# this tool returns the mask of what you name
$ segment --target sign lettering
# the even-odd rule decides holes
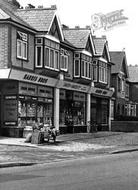
[[[41,77],[36,76],[28,74],[25,74],[23,78],[24,80],[36,82],[45,84],[46,82],[47,84],[48,79]]]

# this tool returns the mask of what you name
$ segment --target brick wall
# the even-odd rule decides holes
[[[16,42],[17,29],[14,27],[12,27],[12,33],[11,44],[12,42],[11,49],[11,57],[12,65],[17,67],[22,68],[33,70],[34,68],[34,56],[35,58],[34,51],[34,36],[25,31],[21,31],[28,34],[28,60],[26,61],[19,59],[17,59],[17,53],[16,55],[17,47],[17,42],[16,44],[17,40]]]
[[[0,27],[0,68],[7,68],[8,66],[8,44],[9,46],[8,41],[8,33],[9,29],[7,25],[1,24]]]
[[[127,132],[138,132],[138,121],[112,121],[111,124],[111,129],[112,131]]]

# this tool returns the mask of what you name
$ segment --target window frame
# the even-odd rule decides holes
[[[74,77],[80,77],[80,59],[78,58],[74,60]],[[75,62],[78,61],[78,75],[75,74],[76,68],[75,69],[76,65]]]
[[[94,82],[97,82],[98,81],[98,66],[97,66],[97,61],[96,60],[93,61],[93,64],[92,67],[94,68],[92,69],[93,75],[92,78]],[[96,74],[96,77],[95,77],[95,74]],[[96,72],[95,72],[96,69]],[[96,79],[95,79],[96,78]]]
[[[60,50],[60,70],[65,71],[67,72],[68,71],[68,65],[69,65],[69,56],[68,53],[66,53],[68,51],[61,48],[61,50]],[[63,60],[64,60],[64,61]],[[66,60],[66,61],[65,61]],[[63,61],[63,62],[62,61]]]
[[[108,82],[108,76],[107,78],[108,74],[107,76],[108,69],[107,68],[107,64],[103,62],[100,62],[99,65],[99,70],[98,68],[99,72],[99,82],[102,83],[107,84]]]
[[[81,60],[81,76],[82,76],[82,78],[91,79],[91,62],[85,61],[85,60]],[[82,67],[84,67],[82,68]],[[82,65],[83,65],[83,66]]]
[[[21,59],[27,61],[28,59],[28,34],[20,31],[17,31],[16,44],[16,55],[18,59]],[[19,45],[18,45],[20,42],[20,56],[19,53]],[[25,50],[24,52],[24,48],[25,46]],[[25,55],[27,56],[24,56]]]
[[[40,68],[43,66],[43,46],[39,45],[37,45],[35,49],[37,50],[35,50],[36,54],[35,63],[35,67]],[[38,59],[37,55],[38,57],[38,53],[37,48],[41,48],[41,64],[39,66],[37,63]]]
[[[53,70],[59,71],[59,51],[54,49],[47,46],[44,47],[46,51],[47,48],[49,51],[49,56],[48,60],[49,58],[48,62],[49,60],[49,65],[46,65],[45,61],[44,64],[44,68],[47,68]],[[55,63],[56,65],[55,60],[56,56],[55,55],[57,52],[58,54],[58,64],[56,68]],[[51,52],[53,52],[53,59],[52,57],[53,61],[53,66],[51,66],[51,61],[50,63],[51,59]],[[46,55],[47,54],[43,55],[46,56]],[[44,60],[46,61],[45,58]],[[56,52],[56,53],[55,54],[55,52]],[[57,69],[57,67],[58,67],[58,68]]]

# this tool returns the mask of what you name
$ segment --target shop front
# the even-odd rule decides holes
[[[109,130],[109,121],[110,105],[110,99],[112,95],[113,92],[109,90],[100,89],[96,88],[95,87],[92,91],[91,98],[91,122],[92,122],[96,123],[97,127],[98,132],[99,131],[104,130]]]
[[[70,133],[87,132],[87,128],[86,123],[87,125],[86,116],[86,101],[87,103],[86,94],[87,90],[88,92],[89,87],[75,83],[63,81],[60,81],[58,85],[59,85],[60,89],[60,99],[59,118],[59,128],[61,133]]]
[[[32,79],[36,79],[35,77],[39,77],[37,78],[38,81],[40,80],[40,76],[39,75],[35,75],[23,72],[17,74],[23,74],[18,76],[20,76],[16,81],[15,78],[17,77],[13,76],[14,80],[11,79],[7,80],[1,81],[1,135],[7,136],[18,137],[22,137],[23,135],[23,131],[26,126],[30,126],[30,127],[37,123],[49,124],[53,125],[54,99],[54,85],[55,87],[57,81],[53,79],[53,83],[50,87],[48,82],[49,78],[47,78],[47,84],[46,82],[46,78],[41,76],[41,82],[42,80],[46,83],[45,85],[39,82],[39,84],[36,80],[33,84],[29,80]],[[28,77],[24,80],[24,76]]]

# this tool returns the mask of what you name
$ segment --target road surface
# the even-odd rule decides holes
[[[138,152],[127,153],[114,155],[107,155],[96,157],[66,161],[47,164],[38,165],[29,167],[7,168],[0,169],[0,190],[138,190]]]

